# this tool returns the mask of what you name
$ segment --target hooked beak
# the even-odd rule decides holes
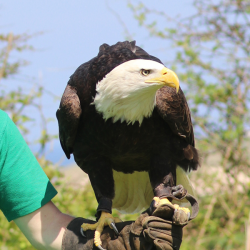
[[[144,81],[147,83],[158,83],[164,86],[168,86],[171,87],[176,88],[176,93],[178,93],[179,89],[179,80],[175,72],[165,67],[161,70],[161,73],[159,77],[151,79]]]

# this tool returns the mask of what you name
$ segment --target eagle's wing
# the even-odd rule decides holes
[[[57,109],[56,115],[58,120],[59,128],[59,137],[62,148],[68,159],[70,158],[70,155],[73,151],[73,146],[78,127],[79,120],[82,112],[80,104],[80,101],[75,88],[68,84],[61,99],[60,105],[58,111]]]
[[[96,59],[94,58],[89,61],[79,66],[69,80],[61,100],[59,108],[56,113],[58,121],[59,127],[59,137],[62,148],[68,159],[70,158],[70,154],[73,153],[73,148],[75,140],[76,135],[78,131],[78,125],[80,121],[81,116],[89,107],[92,100],[91,87],[91,83],[88,79],[88,73],[91,63]]]
[[[173,132],[181,137],[185,139],[188,144],[194,147],[195,145],[193,129],[191,118],[191,114],[184,94],[180,88],[178,93],[176,93],[176,89],[168,87],[164,87],[157,91],[156,98],[156,108],[160,116],[166,121]]]
[[[185,171],[190,170],[196,170],[200,164],[199,159],[198,153],[195,147],[194,135],[193,131],[193,127],[191,119],[191,114],[184,94],[180,88],[177,94],[175,89],[170,87],[163,87],[157,91],[156,98],[156,108],[159,114],[168,125],[175,135],[183,138],[185,140],[173,140],[173,142],[179,143],[176,146],[182,149],[182,154],[180,154],[180,159],[187,159],[189,162],[188,166],[185,162],[179,163]]]

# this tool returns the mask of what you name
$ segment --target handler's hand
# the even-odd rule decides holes
[[[172,221],[167,220],[154,216],[149,216],[147,212],[141,214],[135,222],[124,222],[116,223],[116,226],[121,236],[116,236],[113,230],[108,227],[105,228],[101,236],[102,244],[102,248],[109,250],[145,250],[143,249],[152,250],[178,250],[180,247],[182,239],[182,226],[173,225]],[[94,231],[85,231],[86,237],[83,237],[80,232],[81,224],[84,223],[93,223],[95,222],[81,218],[75,218],[68,226],[64,236],[62,250],[91,250],[97,249],[94,245],[93,241],[94,235]]]

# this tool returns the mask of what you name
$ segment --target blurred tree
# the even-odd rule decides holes
[[[11,118],[19,128],[24,136],[29,133],[30,122],[35,121],[33,117],[23,110],[29,108],[35,108],[36,112],[38,112],[42,121],[41,137],[40,137],[39,141],[41,145],[41,149],[44,149],[45,144],[48,140],[52,139],[50,135],[48,135],[46,128],[46,120],[43,115],[42,108],[39,102],[39,98],[43,95],[43,87],[38,85],[39,84],[34,83],[33,88],[26,91],[21,85],[16,89],[9,86],[3,84],[4,80],[8,79],[18,74],[21,67],[26,65],[29,63],[27,61],[19,59],[15,60],[16,56],[11,56],[14,54],[20,53],[27,50],[33,50],[32,46],[28,45],[28,41],[32,36],[26,34],[22,34],[16,35],[10,33],[6,35],[0,34],[0,85],[1,89],[0,96],[0,108],[7,112]]]
[[[29,134],[31,122],[36,123],[35,118],[31,115],[35,113],[27,112],[32,108],[39,113],[39,117],[42,122],[41,134],[38,142],[41,150],[37,156],[38,161],[47,173],[53,172],[55,176],[59,175],[57,171],[51,167],[50,162],[45,159],[43,152],[46,143],[54,137],[48,134],[46,125],[47,121],[43,115],[42,108],[39,101],[43,93],[43,87],[35,83],[32,89],[28,91],[21,86],[16,89],[12,86],[8,86],[8,79],[18,74],[21,67],[27,65],[28,62],[24,60],[15,60],[17,54],[27,50],[33,50],[32,46],[28,45],[29,40],[32,36],[25,34],[14,35],[13,33],[6,34],[0,34],[0,108],[9,114],[9,115],[18,127],[23,135],[24,136]],[[18,229],[13,222],[9,223],[8,222],[1,212],[0,217],[0,226],[2,229],[0,233],[0,249],[28,249],[34,249]]]
[[[249,185],[243,185],[239,188],[241,182],[250,171],[249,150],[250,91],[250,4],[250,0],[192,0],[194,14],[189,16],[185,11],[185,17],[180,16],[174,17],[168,12],[149,9],[141,2],[137,4],[129,2],[130,7],[139,23],[143,27],[154,37],[165,40],[172,45],[173,49],[176,53],[175,59],[167,65],[175,69],[181,81],[181,85],[185,91],[192,113],[198,144],[204,158],[203,165],[209,165],[208,156],[219,153],[221,167],[218,167],[218,173],[222,168],[223,174],[219,177],[224,178],[225,182],[220,181],[215,184],[215,179],[208,180],[202,172],[193,174],[194,182],[198,179],[206,179],[205,186],[213,188],[213,195],[207,196],[200,196],[201,210],[199,217],[192,223],[190,223],[182,249],[244,249],[244,222],[248,216],[250,204],[250,190]],[[239,176],[243,176],[240,180]]]

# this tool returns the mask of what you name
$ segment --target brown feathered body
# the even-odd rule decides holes
[[[68,158],[72,152],[76,162],[81,169],[88,174],[97,199],[99,203],[99,210],[106,210],[101,208],[100,201],[104,199],[112,200],[115,196],[116,190],[113,171],[132,174],[136,171],[148,173],[154,195],[162,194],[164,187],[176,185],[176,177],[175,170],[178,165],[186,171],[197,169],[199,164],[198,155],[195,146],[193,130],[190,113],[186,99],[181,89],[177,94],[175,89],[170,87],[163,87],[156,92],[156,104],[151,116],[144,119],[140,125],[137,121],[133,124],[119,121],[113,122],[112,118],[104,121],[102,114],[96,111],[95,105],[91,104],[96,94],[96,85],[113,69],[124,62],[140,58],[160,62],[160,60],[148,54],[132,42],[123,42],[112,46],[102,45],[97,57],[80,66],[71,77],[63,95],[57,115],[59,126],[60,141],[63,149]]]

